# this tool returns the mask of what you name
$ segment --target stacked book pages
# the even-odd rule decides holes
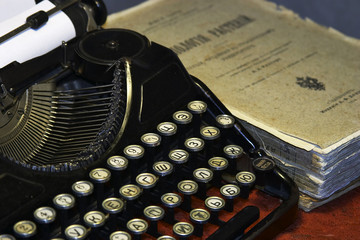
[[[267,152],[278,160],[279,166],[289,174],[297,183],[301,192],[300,207],[308,211],[329,201],[360,184],[360,140],[360,42],[307,20],[300,19],[296,14],[272,3],[261,0],[229,0],[225,1],[209,0],[150,0],[134,8],[111,15],[106,25],[107,28],[117,27],[135,30],[145,35],[150,39],[174,50],[192,75],[201,79],[240,120]]]

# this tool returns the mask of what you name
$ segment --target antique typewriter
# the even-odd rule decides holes
[[[102,29],[107,13],[104,3],[99,0],[84,0],[80,1],[53,1],[54,7],[47,11],[41,10],[28,17],[22,29],[17,28],[12,32],[1,37],[0,47],[26,31],[37,31],[47,24],[57,12],[63,12],[69,17],[76,31],[76,36],[59,44],[52,50],[23,62],[13,61],[0,69],[1,100],[0,131],[0,239],[193,239],[271,239],[293,222],[296,216],[298,197],[297,187],[276,165],[273,159],[266,154],[212,92],[197,78],[189,74],[175,54],[167,48],[149,40],[139,33],[125,29]]]

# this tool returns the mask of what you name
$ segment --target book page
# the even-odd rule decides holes
[[[110,16],[105,27],[129,28],[144,34],[151,40],[170,48],[176,52],[190,73],[203,81],[236,116],[298,147],[308,150],[328,151],[354,138],[359,137],[360,129],[360,45],[358,41],[346,37],[336,32],[319,26],[309,21],[304,21],[288,10],[279,11],[274,4],[259,0],[228,0],[224,1],[210,0],[150,0],[133,9]]]

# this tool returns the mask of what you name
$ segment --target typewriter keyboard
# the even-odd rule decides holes
[[[244,137],[240,135],[241,130],[233,116],[217,110],[212,103],[205,100],[196,100],[189,103],[149,131],[139,136],[137,141],[118,150],[120,154],[109,157],[103,165],[90,171],[87,178],[74,182],[68,192],[60,193],[52,198],[47,204],[34,210],[32,218],[19,221],[13,225],[13,232],[0,235],[0,239],[66,239],[70,240],[85,239],[107,239],[116,240],[139,239],[243,239],[252,238],[257,232],[272,228],[271,224],[279,224],[279,219],[286,222],[282,224],[287,225],[294,214],[288,214],[296,205],[289,207],[281,207],[288,202],[291,194],[291,186],[278,170],[273,160],[261,154],[256,155],[244,147]],[[262,234],[260,239],[268,238]],[[271,232],[268,237],[274,237]]]

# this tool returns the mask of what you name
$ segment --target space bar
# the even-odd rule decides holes
[[[227,222],[223,225],[214,233],[207,239],[210,240],[220,239],[224,240],[232,240],[240,236],[244,233],[245,229],[247,228],[259,218],[259,210],[257,207],[253,206],[248,206],[244,208],[233,217]]]

